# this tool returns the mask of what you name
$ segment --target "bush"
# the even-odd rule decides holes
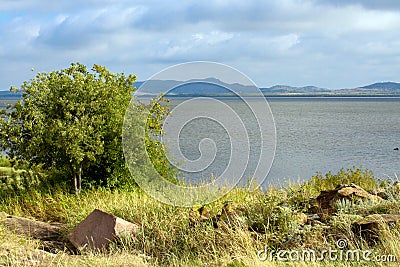
[[[133,74],[127,76],[122,73],[114,74],[102,66],[94,65],[90,72],[83,64],[73,63],[69,68],[58,71],[37,74],[35,78],[24,82],[19,89],[12,87],[11,91],[20,92],[23,98],[6,110],[0,111],[0,149],[5,150],[10,158],[15,158],[20,162],[26,161],[32,166],[40,164],[44,170],[57,169],[63,171],[65,180],[69,180],[75,192],[79,193],[82,185],[104,185],[112,187],[134,183],[127,169],[122,149],[122,128],[125,112],[132,98],[132,93],[137,89],[132,86],[136,78]],[[150,116],[146,143],[149,154],[158,171],[164,175],[169,176],[173,174],[172,170],[165,160],[165,148],[158,143],[157,136],[161,134],[162,121],[168,110],[163,105],[153,102],[151,111],[154,116]]]

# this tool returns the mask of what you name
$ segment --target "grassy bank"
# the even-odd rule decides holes
[[[273,250],[287,249],[298,250],[312,249],[319,252],[325,249],[335,249],[337,240],[346,239],[350,249],[371,250],[374,255],[393,255],[400,259],[400,228],[396,226],[379,231],[379,238],[372,240],[353,231],[352,224],[357,220],[370,214],[381,213],[400,214],[400,196],[396,191],[391,192],[387,200],[382,202],[340,203],[336,212],[315,224],[303,223],[304,214],[310,207],[310,199],[314,198],[323,190],[334,189],[336,185],[354,183],[370,191],[387,188],[390,183],[377,181],[370,172],[353,169],[334,174],[316,175],[306,183],[289,185],[282,188],[270,188],[265,192],[259,191],[249,192],[243,189],[235,189],[221,199],[204,207],[201,215],[196,209],[182,208],[165,205],[151,198],[138,188],[116,189],[94,188],[84,190],[80,196],[66,193],[62,186],[49,187],[45,190],[32,189],[8,196],[3,196],[0,203],[0,210],[9,214],[31,218],[47,222],[60,222],[64,224],[66,234],[96,208],[113,214],[139,225],[141,229],[139,233],[112,245],[109,252],[97,254],[86,252],[80,255],[70,255],[65,252],[53,254],[40,250],[41,243],[15,234],[0,224],[0,265],[13,266],[97,266],[272,266],[357,266],[361,263],[344,261],[302,262],[259,261],[257,252],[264,249]],[[361,265],[380,266],[387,266],[388,263],[362,262]],[[219,215],[217,225],[212,219]],[[223,212],[228,206],[232,213]],[[211,219],[199,219],[207,216]]]

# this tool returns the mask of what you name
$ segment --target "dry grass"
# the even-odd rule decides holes
[[[145,257],[139,254],[126,253],[102,254],[95,254],[89,253],[82,255],[70,255],[64,252],[60,252],[56,254],[46,252],[40,249],[40,242],[36,240],[27,239],[24,237],[17,235],[6,229],[0,226],[0,266],[147,266]]]
[[[211,220],[193,225],[190,221],[190,209],[165,205],[149,197],[139,189],[112,190],[101,188],[85,190],[79,197],[65,193],[60,189],[44,192],[32,190],[19,195],[1,199],[0,210],[10,214],[32,218],[44,221],[57,221],[66,223],[69,231],[96,208],[116,215],[141,226],[141,231],[135,236],[127,237],[112,245],[109,252],[100,254],[85,253],[81,255],[69,255],[64,252],[52,254],[39,250],[40,243],[14,234],[4,228],[0,228],[0,265],[11,266],[190,266],[228,266],[232,267],[255,266],[360,266],[387,266],[388,263],[331,261],[321,262],[300,262],[260,261],[257,257],[257,252],[265,247],[269,250],[292,249],[302,250],[313,249],[320,253],[323,249],[336,248],[336,241],[340,238],[346,239],[351,249],[370,249],[376,254],[391,254],[400,259],[400,232],[396,227],[382,232],[380,240],[372,245],[352,231],[351,224],[360,216],[378,212],[400,213],[400,197],[394,195],[387,201],[381,204],[365,203],[358,205],[347,203],[342,204],[338,212],[322,225],[301,225],[300,215],[304,210],[306,200],[316,196],[321,189],[329,189],[337,184],[355,182],[370,189],[380,186],[369,172],[362,172],[355,169],[341,172],[336,175],[316,176],[308,183],[281,188],[271,188],[266,192],[256,191],[251,193],[242,189],[235,189],[222,199],[206,206],[210,214],[220,214],[224,203],[232,200],[245,214],[244,219],[234,219],[220,220],[216,230]],[[249,226],[255,226],[264,233],[248,231]]]

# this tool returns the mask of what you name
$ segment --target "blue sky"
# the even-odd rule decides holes
[[[68,67],[71,62],[80,62],[92,67],[94,63],[104,65],[114,72],[135,73],[139,80],[144,80],[166,67],[179,63],[196,60],[214,61],[230,65],[245,73],[261,87],[282,84],[297,86],[313,85],[330,88],[343,88],[359,86],[379,81],[400,81],[400,1],[346,0],[335,1],[327,0],[223,1],[167,1],[91,0],[81,1],[61,0],[53,1],[31,0],[1,0],[0,8],[0,90],[6,90],[12,85],[18,86],[25,80],[32,78],[37,71],[50,71]]]

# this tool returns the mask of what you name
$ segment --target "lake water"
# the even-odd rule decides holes
[[[320,172],[325,173],[329,171],[336,172],[342,168],[362,167],[373,171],[374,175],[378,177],[394,179],[395,175],[400,175],[400,152],[393,149],[400,146],[400,98],[355,98],[311,97],[307,98],[297,97],[274,97],[268,99],[276,125],[276,151],[273,163],[264,185],[271,183],[280,184],[289,181],[305,180]],[[218,177],[229,163],[230,151],[230,137],[221,125],[215,121],[203,119],[198,119],[192,121],[181,130],[179,138],[182,154],[192,161],[199,158],[201,154],[198,148],[200,141],[205,138],[209,138],[215,141],[217,149],[217,154],[212,164],[202,172],[183,172],[182,176],[191,181],[208,180],[211,173]],[[249,142],[253,146],[246,171],[244,175],[251,176],[254,172],[259,155],[259,135],[249,136]],[[247,112],[240,100],[233,98],[218,98],[233,108],[241,117],[243,121],[250,121],[247,129],[251,128],[251,112]],[[193,117],[202,109],[214,108],[205,100],[188,111]],[[174,107],[186,100],[182,98],[171,98],[170,107]],[[254,98],[254,106],[263,105],[263,99]]]
[[[400,151],[395,151],[394,147],[400,147],[400,98],[331,98],[274,97],[268,99],[276,126],[276,151],[274,161],[264,184],[273,183],[281,183],[308,179],[317,172],[336,172],[341,168],[362,167],[373,171],[375,176],[394,179],[395,175],[400,175]],[[201,118],[191,121],[180,131],[179,140],[179,146],[182,153],[188,160],[196,160],[201,156],[199,145],[203,139],[208,138],[215,141],[216,154],[210,165],[202,171],[194,172],[182,172],[182,177],[192,181],[209,181],[211,173],[217,178],[227,167],[231,154],[231,141],[239,136],[235,132],[228,134],[226,129],[216,121]],[[250,145],[250,154],[244,176],[250,177],[254,174],[260,155],[260,136],[254,116],[243,102],[235,98],[218,98],[232,108],[242,119],[248,132],[248,140],[235,140],[244,148],[248,142]],[[213,105],[206,99],[197,103],[190,108],[187,115],[195,117],[201,110],[207,110],[212,113],[221,113],[220,108]],[[182,98],[171,98],[170,105],[172,108],[188,99]],[[270,135],[265,137],[263,149],[272,151]],[[263,99],[254,98],[250,100],[255,107],[264,105]],[[235,119],[230,115],[226,115],[224,119],[226,123],[235,126]],[[10,102],[0,99],[0,105],[4,108],[4,102]]]

